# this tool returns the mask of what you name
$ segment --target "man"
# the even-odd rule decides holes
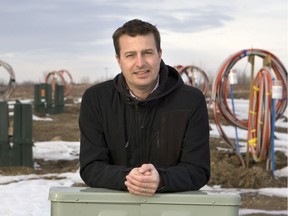
[[[160,35],[158,29],[149,23],[136,19],[128,22],[114,32],[113,39],[117,62],[122,72],[113,79],[93,86],[86,90],[82,99],[79,123],[81,134],[80,159],[80,174],[84,182],[91,187],[100,187],[121,190],[127,190],[132,194],[150,196],[157,192],[172,192],[192,190],[197,190],[208,182],[210,175],[209,128],[207,108],[204,96],[201,91],[196,88],[185,85],[175,68],[165,65],[162,59],[162,50],[160,44]]]

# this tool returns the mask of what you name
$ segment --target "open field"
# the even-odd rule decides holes
[[[251,164],[250,168],[243,168],[240,163],[237,157],[227,151],[219,151],[219,149],[227,148],[227,144],[219,137],[210,137],[211,155],[211,178],[208,185],[212,187],[220,185],[223,188],[240,188],[255,189],[271,187],[280,188],[287,187],[287,177],[281,177],[277,178],[272,177],[271,173],[265,169],[265,163]],[[90,85],[79,85],[74,87],[71,95],[67,96],[65,103],[65,109],[63,113],[48,116],[53,121],[33,121],[33,136],[34,142],[57,140],[68,141],[79,141],[78,117],[79,115],[80,103],[73,103],[82,97],[83,91]],[[19,167],[0,168],[0,175],[36,174],[70,172],[78,170],[78,160],[67,161],[63,160],[55,162],[51,161],[37,160],[37,162],[42,169],[38,169]],[[259,209],[268,210],[287,210],[287,198],[265,196],[253,192],[242,194],[242,201],[241,208]],[[34,88],[31,86],[18,86],[10,99],[14,100],[18,99],[23,100],[29,100],[33,101],[34,92]],[[287,156],[282,152],[276,152],[275,156],[276,160],[276,170],[287,166]],[[210,119],[210,123],[214,124],[213,115],[209,113]],[[45,114],[33,113],[38,116],[43,116]],[[287,128],[281,130],[287,133]]]

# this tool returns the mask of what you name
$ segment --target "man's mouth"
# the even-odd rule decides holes
[[[140,75],[144,74],[149,72],[151,70],[146,69],[144,70],[142,70],[134,71],[133,74]]]

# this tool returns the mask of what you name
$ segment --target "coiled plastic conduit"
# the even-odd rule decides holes
[[[8,85],[8,87],[2,92],[5,92],[1,95],[0,93],[0,101],[4,99],[5,100],[9,98],[14,91],[16,83],[15,82],[15,76],[13,68],[8,64],[0,60],[0,66],[3,66],[7,71],[10,75],[10,79]]]
[[[60,84],[64,86],[64,96],[66,96],[70,94],[72,92],[73,88],[73,80],[71,75],[68,70],[63,69],[63,70],[49,72],[46,77],[45,82],[52,85],[52,89],[54,92],[56,84]],[[69,80],[66,80],[65,77],[67,77],[67,75]],[[60,79],[60,80],[58,79],[59,77]]]
[[[185,75],[188,80],[185,84],[199,88],[203,93],[205,96],[209,89],[209,79],[205,71],[196,66],[192,65],[185,66],[179,65],[173,67],[176,68],[179,73],[181,77]],[[196,76],[198,76],[198,79],[202,81],[201,83],[197,83]]]
[[[212,89],[212,95],[211,99],[214,106],[212,106],[215,123],[220,134],[223,138],[231,147],[240,160],[242,164],[245,168],[245,164],[242,155],[236,151],[235,143],[230,140],[223,129],[220,122],[218,111],[225,118],[227,122],[240,128],[248,130],[248,146],[255,161],[261,161],[266,154],[269,142],[268,136],[271,136],[271,128],[270,119],[271,115],[270,111],[271,107],[271,87],[273,72],[276,79],[282,82],[283,90],[283,99],[276,102],[275,116],[275,120],[279,119],[283,114],[287,106],[287,71],[279,59],[271,53],[267,51],[259,49],[246,49],[238,52],[230,56],[220,67],[217,75],[214,81]],[[241,59],[245,57],[249,57],[252,56],[257,56],[264,59],[269,57],[271,70],[265,66],[256,74],[253,90],[255,92],[250,92],[250,99],[248,119],[239,119],[231,110],[227,102],[228,91],[227,91],[229,84],[228,75],[235,64]],[[256,116],[255,112],[259,113]]]

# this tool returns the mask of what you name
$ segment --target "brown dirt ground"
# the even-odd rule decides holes
[[[271,172],[265,170],[265,162],[257,164],[250,162],[249,168],[242,167],[238,158],[232,153],[217,150],[217,147],[230,147],[220,138],[210,138],[211,152],[211,178],[208,185],[221,185],[222,188],[248,188],[255,189],[267,187],[287,187],[287,177],[277,178],[272,177]],[[63,113],[51,115],[48,116],[54,121],[33,121],[33,136],[34,142],[55,140],[72,141],[79,141],[78,119],[80,104],[73,104],[73,99],[81,97],[84,90],[89,86],[85,85],[78,85],[74,87],[71,95],[67,96],[65,103],[65,109]],[[59,161],[54,161],[34,160],[42,169],[36,169],[24,167],[0,167],[0,174],[3,175],[35,174],[56,173],[75,171],[79,168],[78,160],[67,161],[63,160]],[[273,197],[266,196],[251,192],[240,195],[242,202],[240,208],[245,208],[269,210],[287,210],[287,198]],[[33,99],[34,95],[34,88],[32,84],[25,86],[17,86],[10,100],[23,99]],[[287,166],[287,157],[282,152],[276,152],[275,156],[276,160],[276,169]],[[252,214],[249,216],[260,216],[265,214]],[[213,122],[213,117],[210,112],[210,121]],[[45,114],[34,113],[39,116]],[[74,186],[85,186],[84,184]]]

